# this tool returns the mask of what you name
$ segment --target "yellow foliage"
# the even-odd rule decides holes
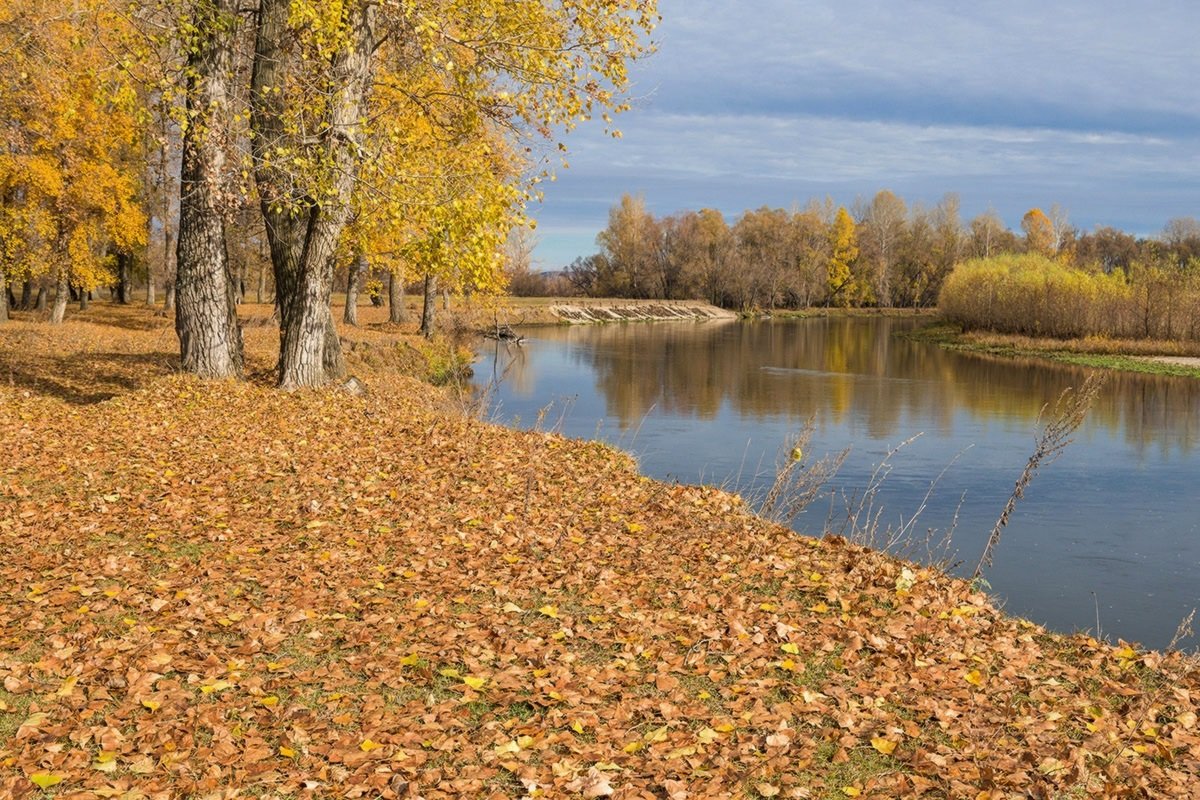
[[[0,112],[13,134],[0,154],[0,253],[10,277],[65,276],[80,289],[92,289],[112,280],[107,248],[130,249],[146,241],[146,218],[137,201],[138,179],[132,157],[140,140],[136,99],[127,73],[113,63],[120,39],[130,31],[125,17],[104,0],[80,0],[68,14],[53,0],[0,0]]]
[[[1200,281],[1195,274],[1154,264],[1134,264],[1128,273],[1118,270],[1109,273],[1070,266],[1042,255],[1024,254],[971,260],[957,266],[944,283],[938,304],[946,318],[970,328],[1035,336],[1066,338],[1093,336],[1129,338],[1196,339],[1200,334]]]

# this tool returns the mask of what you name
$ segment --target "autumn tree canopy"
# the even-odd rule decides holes
[[[280,384],[288,388],[319,385],[342,374],[340,350],[329,307],[336,251],[355,209],[377,209],[388,223],[358,226],[359,238],[375,229],[387,239],[403,236],[403,247],[385,246],[419,272],[461,280],[467,276],[484,286],[498,282],[497,252],[521,195],[510,190],[520,172],[504,154],[518,151],[530,134],[547,139],[595,115],[623,110],[620,98],[628,83],[626,62],[646,52],[645,36],[658,20],[654,0],[506,3],[466,0],[383,7],[360,1],[332,5],[288,0],[263,0],[253,24],[254,49],[250,91],[251,163],[269,240],[280,314]],[[230,320],[230,293],[214,290],[199,298],[205,309],[185,309],[181,293],[181,343],[201,320]],[[212,0],[212,13],[200,16],[200,44],[218,51],[233,47],[221,0]],[[225,69],[218,53],[200,63],[192,58],[201,82]],[[362,164],[378,164],[374,182],[360,180]],[[211,264],[193,271],[218,277],[222,269]],[[235,350],[237,337],[214,337]]]
[[[66,7],[56,0],[17,1],[0,2],[0,121],[0,289],[13,282],[45,278],[58,289],[49,320],[62,322],[70,288],[86,293],[112,281],[113,255],[140,245],[146,237],[146,220],[138,201],[140,100],[127,72],[111,56],[122,48],[129,29],[123,17],[103,0],[82,0]]]

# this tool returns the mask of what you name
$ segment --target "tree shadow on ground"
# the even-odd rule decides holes
[[[177,352],[159,351],[142,353],[94,352],[57,356],[31,354],[16,363],[0,366],[0,381],[13,387],[45,396],[54,397],[75,405],[87,405],[102,402],[118,395],[136,391],[154,380],[179,371],[179,357]]]

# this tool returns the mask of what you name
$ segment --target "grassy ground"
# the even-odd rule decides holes
[[[1200,378],[1200,346],[1188,343],[1147,340],[1118,340],[1096,337],[1083,339],[1063,340],[981,332],[963,332],[958,326],[942,323],[937,323],[907,334],[910,338],[937,343],[948,349],[1009,357],[1042,358],[1075,365],[1144,373]]]
[[[24,320],[0,327],[0,685],[0,796],[81,798],[532,797],[1050,798],[1200,796],[1199,674],[1190,658],[1054,634],[1003,614],[964,582],[835,540],[813,541],[749,514],[739,498],[717,490],[659,483],[638,475],[630,458],[604,445],[500,428],[467,415],[453,396],[413,377],[431,372],[425,345],[369,316],[364,331],[346,331],[351,366],[369,388],[364,398],[334,389],[283,394],[268,386],[275,334],[267,323],[246,329],[251,381],[204,383],[174,374],[171,323],[142,309],[115,309],[98,302],[88,314],[54,330]]]

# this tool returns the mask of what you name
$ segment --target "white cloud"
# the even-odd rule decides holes
[[[641,191],[659,214],[711,204],[731,214],[762,204],[785,206],[827,193],[846,203],[885,187],[927,203],[950,191],[960,192],[968,215],[995,206],[1013,225],[1030,205],[1064,204],[1078,225],[1113,224],[1140,233],[1155,231],[1171,216],[1200,214],[1200,55],[1191,41],[1200,25],[1200,3],[1162,1],[1133,4],[1103,0],[980,2],[855,0],[662,0],[661,52],[635,68],[636,108],[618,122],[626,136],[617,142],[590,128],[570,137],[572,167],[547,192],[543,229],[558,250],[546,260],[566,260],[570,241],[584,254],[622,191]],[[554,237],[557,224],[575,229]]]

